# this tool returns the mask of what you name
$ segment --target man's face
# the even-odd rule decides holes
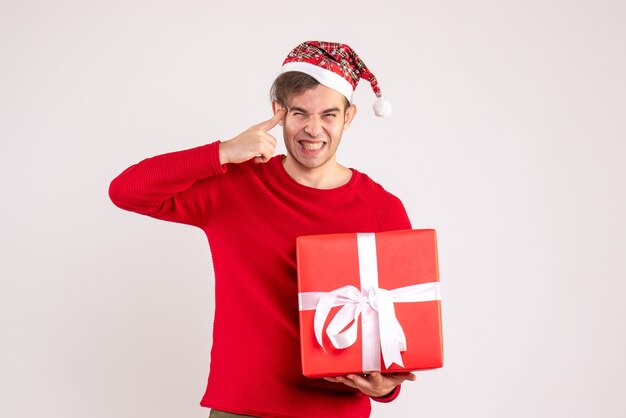
[[[338,92],[322,85],[318,86],[292,98],[287,109],[283,124],[283,135],[288,155],[302,168],[311,169],[327,166],[332,166],[335,161],[335,155],[344,129],[348,128],[356,112],[356,108],[354,105],[345,110],[345,97]],[[278,103],[273,106],[278,110]]]

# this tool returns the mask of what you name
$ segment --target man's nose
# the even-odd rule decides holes
[[[313,116],[314,117],[310,117],[305,128],[305,132],[309,134],[310,136],[315,137],[316,137],[322,133],[322,125],[321,118],[320,118]]]

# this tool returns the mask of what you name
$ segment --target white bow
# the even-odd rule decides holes
[[[382,352],[384,364],[387,369],[393,362],[404,368],[401,353],[407,350],[406,338],[402,327],[395,315],[394,303],[439,300],[439,282],[430,282],[388,290],[376,287],[361,291],[353,286],[345,286],[329,292],[303,292],[299,294],[300,310],[315,310],[314,323],[314,330],[317,342],[323,349],[323,328],[332,308],[342,306],[326,328],[326,333],[334,347],[338,349],[344,349],[354,344],[357,339],[358,319],[362,316],[364,334],[368,329],[374,328],[366,340],[369,345],[370,349],[364,351],[363,363],[366,370],[380,370],[380,366],[368,366],[379,362],[379,352]]]

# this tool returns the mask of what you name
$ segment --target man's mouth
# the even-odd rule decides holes
[[[321,141],[312,141],[300,140],[299,143],[305,150],[308,150],[313,151],[321,149],[326,143]]]

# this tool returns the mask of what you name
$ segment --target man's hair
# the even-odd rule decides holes
[[[309,90],[314,88],[320,84],[317,80],[308,74],[296,71],[289,71],[279,75],[271,86],[270,95],[271,100],[275,100],[282,106],[286,108],[288,107],[292,98]],[[344,113],[350,105],[348,99],[344,97]]]

